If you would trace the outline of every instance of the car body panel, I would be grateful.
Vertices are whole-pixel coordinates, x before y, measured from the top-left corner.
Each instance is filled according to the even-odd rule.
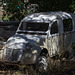
[[[21,22],[17,30],[15,35],[9,38],[7,42],[6,43],[5,47],[9,45],[10,45],[9,48],[10,48],[9,51],[8,51],[9,50],[5,48],[4,50],[4,60],[9,61],[7,62],[11,62],[12,60],[12,62],[16,61],[19,62],[19,61],[23,64],[33,64],[37,62],[38,58],[39,58],[41,53],[44,50],[42,49],[46,49],[48,51],[49,57],[51,57],[55,56],[63,50],[71,49],[72,42],[73,43],[75,43],[75,20],[74,22],[75,18],[75,15],[73,14],[69,15],[71,14],[64,12],[49,12],[45,13],[37,13],[26,16]],[[46,31],[38,31],[34,30],[36,31],[31,30],[33,31],[27,30],[23,30],[21,29],[20,31],[20,28],[23,22],[27,24],[30,23],[36,24],[35,23],[41,24],[44,23],[42,24],[48,23],[49,25],[48,30]],[[66,19],[71,19],[73,24],[73,27],[72,31],[68,32],[64,32],[63,30],[64,30],[63,24],[63,20],[65,20]],[[51,27],[54,22],[57,22],[58,29],[58,33],[52,34],[51,33]],[[7,51],[8,52],[9,52],[9,54],[6,55]],[[26,47],[30,48],[29,50],[25,48],[28,48]],[[17,49],[17,51],[15,50],[14,52],[14,49]],[[26,45],[29,43],[29,46]],[[23,28],[25,27],[24,25]],[[18,56],[15,55],[17,54]],[[12,58],[13,60],[10,59]],[[14,58],[15,57],[17,58]]]

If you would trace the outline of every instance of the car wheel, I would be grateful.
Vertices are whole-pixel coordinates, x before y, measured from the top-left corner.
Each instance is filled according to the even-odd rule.
[[[48,70],[48,66],[47,57],[45,56],[40,56],[36,64],[36,70],[43,73],[43,72],[47,72]]]

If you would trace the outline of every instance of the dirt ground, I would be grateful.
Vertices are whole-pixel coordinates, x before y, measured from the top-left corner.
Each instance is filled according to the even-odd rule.
[[[0,71],[0,75],[71,75],[75,75],[75,71],[69,71],[57,74],[57,73],[45,74],[46,73],[40,74],[41,73],[35,74],[34,72],[34,74],[31,72],[30,74],[19,71],[12,71],[8,70],[10,71]]]

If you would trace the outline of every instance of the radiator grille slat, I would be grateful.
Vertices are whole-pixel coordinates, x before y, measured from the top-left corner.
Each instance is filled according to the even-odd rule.
[[[6,53],[5,57],[4,55],[4,60],[8,62],[14,62],[18,61],[19,53],[20,49],[11,49],[7,48]]]

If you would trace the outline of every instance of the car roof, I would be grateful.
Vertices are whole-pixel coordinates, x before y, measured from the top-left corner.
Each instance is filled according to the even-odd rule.
[[[54,20],[59,18],[63,20],[63,19],[67,19],[72,18],[72,15],[71,17],[72,13],[71,14],[70,16],[70,13],[62,12],[43,12],[41,13],[37,13],[31,14],[25,17],[25,19],[24,17],[22,21],[25,22],[45,22],[49,23],[53,21]]]

